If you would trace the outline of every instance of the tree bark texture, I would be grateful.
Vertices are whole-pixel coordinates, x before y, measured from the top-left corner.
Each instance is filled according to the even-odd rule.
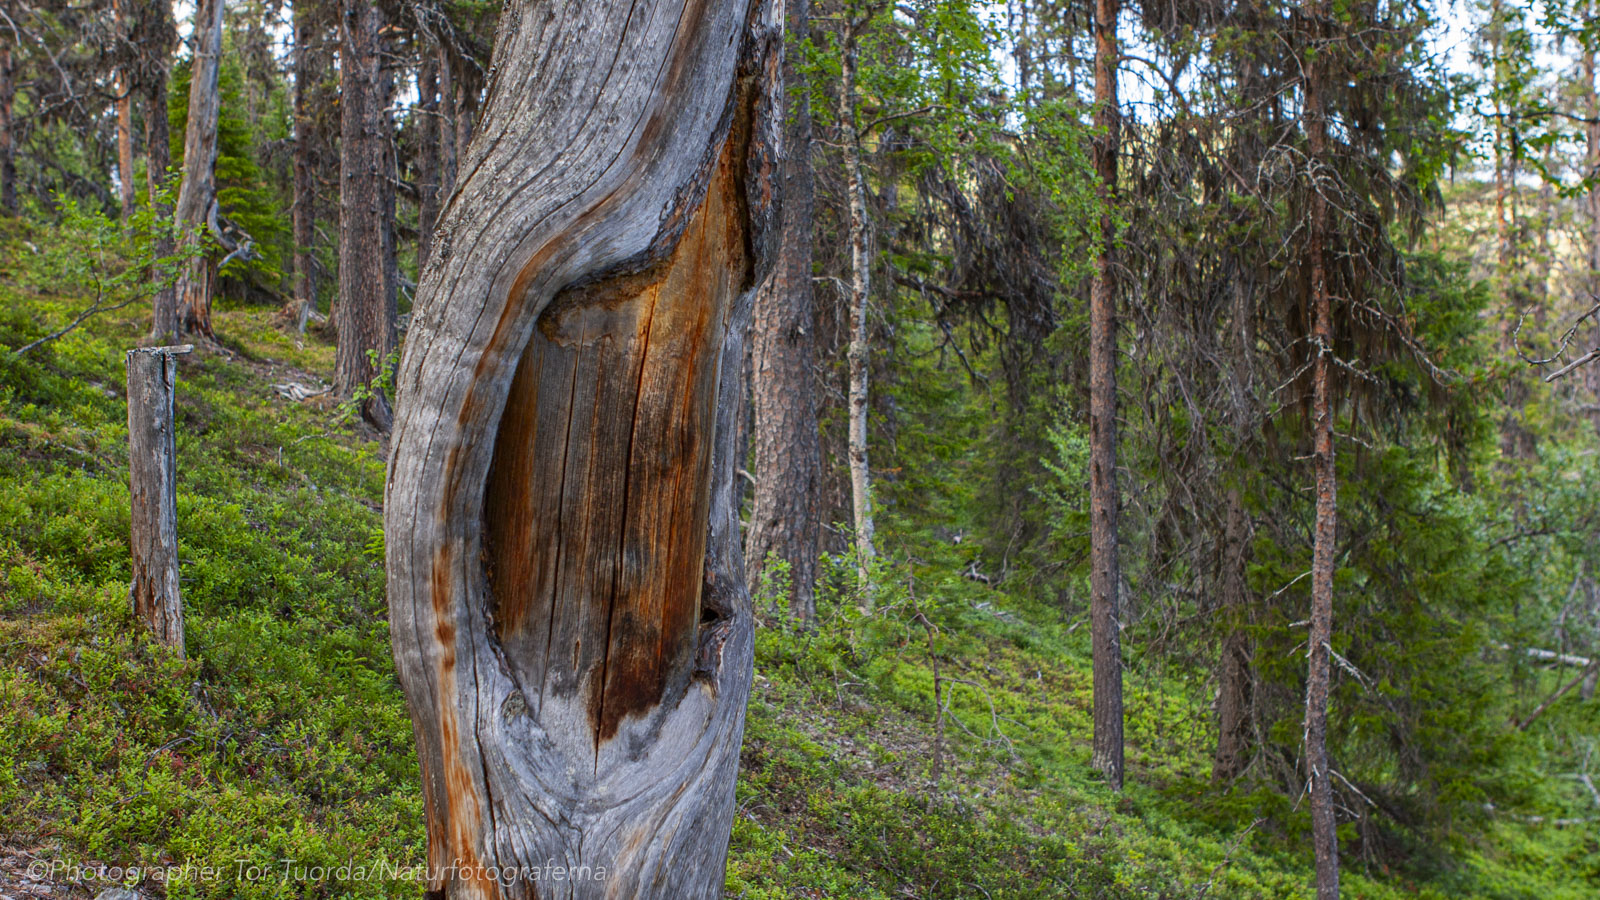
[[[1120,569],[1118,547],[1119,496],[1116,477],[1117,339],[1114,244],[1116,238],[1113,205],[1116,193],[1119,116],[1116,79],[1119,52],[1116,33],[1117,0],[1095,0],[1095,59],[1096,129],[1093,156],[1103,206],[1100,224],[1101,247],[1096,260],[1090,294],[1090,443],[1091,593],[1094,728],[1092,762],[1117,791],[1122,788],[1124,761],[1122,679],[1120,644]]]
[[[185,138],[183,175],[175,210],[180,236],[180,248],[187,250],[201,245],[212,204],[216,202],[215,167],[218,151],[218,127],[220,112],[219,85],[223,0],[197,0],[194,23],[194,47]],[[201,252],[184,262],[176,287],[181,330],[209,338],[215,337],[210,322],[215,279],[215,263]]]
[[[1319,182],[1326,152],[1327,122],[1321,98],[1321,64],[1313,57],[1305,65],[1305,111],[1308,140],[1310,183],[1308,256],[1313,319],[1312,350],[1315,354],[1312,373],[1313,458],[1316,490],[1308,661],[1309,666],[1304,724],[1306,762],[1316,868],[1317,900],[1337,900],[1339,893],[1339,866],[1335,811],[1327,746],[1327,716],[1331,683],[1332,625],[1336,543],[1337,489],[1331,366],[1333,350],[1332,313],[1326,256],[1329,210]],[[1307,10],[1312,21],[1319,21],[1323,14],[1318,4],[1310,3]]]
[[[765,287],[756,294],[751,337],[752,404],[751,451],[755,488],[745,550],[748,583],[757,586],[770,557],[787,563],[790,613],[797,621],[810,624],[816,618],[815,583],[821,524],[818,507],[821,484],[821,452],[815,392],[815,309],[812,273],[814,186],[810,155],[811,123],[808,92],[801,89],[800,54],[809,24],[809,0],[787,0],[783,79],[789,103],[780,160],[781,193],[784,199],[782,237],[778,262]]]
[[[392,274],[388,261],[391,245],[386,215],[389,204],[389,127],[381,49],[382,13],[378,5],[358,0],[342,0],[340,79],[341,140],[340,159],[339,319],[333,388],[337,397],[351,398],[359,386],[372,384],[395,345],[395,312]],[[362,406],[363,415],[378,428],[389,427],[389,400],[374,387]]]
[[[134,78],[128,64],[118,67],[114,84],[116,93],[115,102],[119,198],[122,218],[125,222],[134,212],[137,194],[134,171],[133,100],[135,89]],[[130,34],[128,7],[135,0],[114,0],[113,6],[116,32],[119,38],[126,39]]]
[[[418,235],[417,252],[419,271],[426,269],[441,201],[441,126],[438,96],[439,82],[437,54],[424,51],[417,75],[419,97],[417,123],[418,221]]]
[[[14,50],[10,45],[11,35],[7,33],[5,43],[0,46],[0,212],[14,216],[19,212],[16,188],[14,103],[15,99],[15,67]]]
[[[296,329],[304,335],[307,323],[316,306],[317,289],[315,253],[316,199],[314,176],[315,141],[311,103],[311,83],[316,75],[311,45],[316,33],[315,17],[305,0],[297,0],[294,6],[294,89],[293,100],[294,134],[292,230],[295,247],[293,258],[295,299],[297,304]]]
[[[438,97],[439,111],[438,134],[440,149],[440,215],[443,215],[443,204],[453,190],[458,166],[458,151],[455,125],[457,118],[454,81],[452,64],[445,50],[441,46],[438,57]],[[439,225],[436,218],[435,229]]]
[[[549,897],[516,869],[554,862],[587,875],[559,884],[563,898],[720,896],[753,653],[753,626],[738,544],[735,434],[751,293],[778,238],[771,179],[782,121],[775,13],[742,0],[513,1],[499,20],[495,78],[422,281],[402,364],[385,515],[392,639],[418,742],[426,809],[432,897]]]
[[[174,649],[180,657],[184,652],[184,626],[180,593],[176,519],[174,409],[178,354],[189,352],[187,347],[161,347],[130,350],[126,357],[129,439],[132,569],[130,600],[135,617],[151,629],[158,641]]]
[[[841,78],[839,118],[848,185],[850,259],[849,310],[851,333],[847,354],[848,372],[848,443],[847,452],[851,483],[854,535],[858,574],[865,601],[871,607],[871,569],[875,554],[875,530],[871,491],[871,476],[868,451],[869,417],[870,326],[868,314],[870,275],[869,228],[865,181],[857,122],[856,80],[858,64],[857,32],[862,25],[850,20],[846,25]]]
[[[168,116],[168,54],[176,36],[169,0],[145,0],[130,31],[130,36],[139,53],[140,63],[137,81],[143,97],[146,164],[146,188],[153,216],[158,221],[171,221],[173,205],[161,199],[171,166],[170,131]],[[153,295],[151,340],[157,343],[168,343],[176,339],[179,326],[175,285],[165,285]],[[158,231],[153,246],[153,255],[158,259],[171,257],[175,249],[171,238],[165,231]]]

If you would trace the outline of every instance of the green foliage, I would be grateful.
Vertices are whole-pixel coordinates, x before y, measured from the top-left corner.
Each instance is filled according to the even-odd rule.
[[[57,323],[51,319],[49,334],[66,333],[88,317],[145,302],[174,283],[184,256],[180,253],[157,255],[156,249],[162,242],[173,247],[176,231],[171,220],[153,215],[147,205],[136,210],[125,223],[64,194],[56,198],[56,223],[20,244],[27,252],[16,256],[11,272],[18,284],[34,292],[88,302]]]

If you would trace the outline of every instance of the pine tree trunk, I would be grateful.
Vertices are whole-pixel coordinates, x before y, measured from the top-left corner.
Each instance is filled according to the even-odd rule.
[[[115,102],[117,147],[118,151],[118,180],[120,209],[123,220],[127,221],[135,210],[137,191],[134,173],[133,100],[135,86],[128,65],[118,67],[114,83],[116,94]],[[129,20],[127,5],[135,0],[114,0],[113,4],[116,35],[125,38],[129,36]]]
[[[848,458],[851,486],[854,535],[859,580],[867,607],[871,607],[871,568],[875,556],[870,467],[868,453],[869,416],[870,326],[868,315],[870,283],[869,227],[864,176],[856,114],[857,37],[858,23],[850,20],[846,26],[841,79],[839,121],[843,134],[842,143],[848,182],[849,236],[851,265],[849,291],[850,340],[847,356],[849,378],[848,397]]]
[[[176,532],[174,406],[178,354],[190,352],[187,346],[128,350],[126,357],[129,439],[132,569],[130,600],[135,617],[151,629],[158,641],[174,649],[180,657],[184,652],[184,627],[179,582],[179,563]]]
[[[4,44],[0,46],[0,211],[7,215],[16,216],[19,210],[16,190],[14,102],[15,98],[15,75],[13,49],[9,44],[13,36],[7,31]]]
[[[191,75],[185,143],[183,176],[174,213],[180,230],[179,246],[186,251],[201,245],[212,205],[216,202],[215,167],[218,150],[218,126],[220,111],[219,85],[223,0],[199,0],[195,14],[194,58]],[[176,285],[181,331],[214,339],[210,315],[214,286],[214,262],[201,253],[185,262]]]
[[[311,46],[316,30],[312,10],[306,0],[297,0],[294,6],[294,93],[293,98],[294,136],[292,233],[295,244],[293,257],[295,298],[297,303],[296,330],[303,335],[309,319],[315,311],[317,292],[315,253],[316,199],[314,176],[314,144],[311,83],[316,76]]]
[[[1311,586],[1311,608],[1308,657],[1309,667],[1304,728],[1318,900],[1337,900],[1339,893],[1339,866],[1335,812],[1327,747],[1327,717],[1331,684],[1332,624],[1336,542],[1337,490],[1334,438],[1334,405],[1331,367],[1333,350],[1332,314],[1326,255],[1329,211],[1322,189],[1320,168],[1326,155],[1327,123],[1321,96],[1321,65],[1313,58],[1305,63],[1305,110],[1311,173],[1308,248],[1313,324],[1313,448],[1316,498]],[[1322,12],[1315,2],[1308,9],[1310,19],[1319,22]]]
[[[552,15],[546,0],[513,0],[502,15],[496,74],[472,157],[445,213],[402,360],[386,512],[391,639],[416,732],[424,788],[433,898],[549,896],[517,867],[563,866],[562,897],[711,898],[721,894],[744,713],[752,676],[753,625],[739,552],[734,440],[751,292],[777,239],[771,172],[776,154],[762,140],[783,130],[781,99],[769,94],[776,75],[775,16],[760,7],[747,19],[746,0],[566,3]]]
[[[1122,788],[1124,767],[1122,673],[1120,645],[1120,569],[1118,551],[1119,496],[1116,477],[1117,355],[1116,301],[1114,279],[1115,218],[1111,210],[1116,194],[1119,123],[1116,75],[1119,54],[1116,29],[1117,0],[1095,0],[1095,60],[1096,130],[1093,153],[1103,207],[1100,225],[1102,245],[1095,264],[1090,300],[1090,476],[1091,550],[1091,618],[1093,654],[1093,710],[1094,728],[1092,762],[1116,791]]]
[[[386,215],[389,205],[389,122],[381,60],[382,12],[377,5],[357,0],[342,0],[340,79],[341,142],[340,165],[339,321],[333,388],[336,397],[349,399],[364,385],[369,390],[361,412],[374,426],[386,430],[389,424],[389,400],[373,385],[382,363],[395,346],[395,316]]]
[[[141,55],[140,73],[137,80],[142,89],[144,112],[144,141],[146,156],[146,190],[155,221],[172,221],[173,205],[162,199],[171,167],[170,130],[168,118],[168,54],[176,36],[169,0],[146,0],[131,31],[131,38]],[[168,284],[159,288],[152,298],[152,326],[149,338],[153,343],[166,344],[176,340],[178,328],[177,294],[175,286]],[[171,258],[175,249],[170,234],[159,229],[153,243],[153,254],[156,259]]]
[[[809,25],[809,0],[788,0],[783,75],[786,95],[790,98],[782,149],[783,238],[776,267],[766,286],[756,294],[751,339],[752,401],[751,452],[755,489],[745,548],[748,584],[758,586],[770,556],[787,564],[789,612],[797,621],[808,624],[816,620],[815,581],[821,522],[818,512],[821,471],[821,455],[815,393],[815,308],[812,275],[812,242],[814,203],[809,96],[801,84],[800,56]]]

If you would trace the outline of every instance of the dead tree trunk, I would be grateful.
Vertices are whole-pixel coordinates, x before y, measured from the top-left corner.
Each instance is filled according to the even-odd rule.
[[[315,17],[306,0],[297,0],[294,6],[294,90],[293,99],[294,133],[292,229],[295,246],[293,258],[295,279],[294,288],[297,306],[296,331],[304,335],[307,323],[316,306],[316,261],[314,253],[316,200],[314,178],[314,133],[311,105],[311,82],[315,76],[311,45],[316,33]]]
[[[787,0],[783,81],[790,101],[782,147],[783,238],[776,267],[766,286],[756,294],[752,332],[752,466],[756,485],[745,547],[748,583],[758,585],[769,556],[787,563],[790,613],[799,621],[810,624],[816,617],[814,586],[821,522],[818,512],[821,460],[815,392],[815,344],[812,251],[814,188],[810,156],[811,124],[808,92],[801,89],[800,54],[809,24],[809,0]]]
[[[452,59],[441,45],[438,54],[438,136],[440,151],[440,178],[441,216],[443,199],[448,197],[453,189],[456,177],[459,149],[457,145],[455,124],[457,119]],[[439,225],[436,218],[435,229]]]
[[[185,141],[183,177],[174,213],[180,230],[180,248],[188,251],[201,245],[212,204],[216,202],[215,167],[218,150],[218,126],[220,111],[219,85],[223,0],[199,0],[195,11],[194,46]],[[185,261],[177,283],[177,293],[181,330],[212,339],[211,312],[216,268],[203,252]]]
[[[875,554],[875,529],[871,493],[871,476],[868,451],[869,419],[870,324],[867,313],[870,294],[870,262],[866,191],[856,113],[857,103],[858,33],[867,23],[851,19],[846,23],[841,76],[839,119],[848,185],[850,259],[849,308],[851,334],[847,355],[849,384],[848,393],[848,459],[851,482],[853,522],[858,574],[865,602],[871,607],[871,569]]]
[[[173,206],[162,199],[171,165],[168,113],[168,54],[176,38],[175,26],[171,18],[170,0],[148,0],[142,6],[129,34],[140,55],[138,82],[143,94],[146,156],[146,187],[153,216],[157,221],[171,221]],[[177,338],[178,321],[175,286],[164,283],[153,296],[151,340],[158,343],[169,342]],[[152,255],[158,259],[171,257],[175,249],[169,233],[157,229]]]
[[[417,143],[418,242],[417,247],[418,271],[424,270],[431,250],[433,231],[437,222],[441,198],[441,165],[438,54],[424,51],[418,70]]]
[[[338,340],[333,385],[336,396],[350,398],[363,386],[372,386],[395,343],[395,314],[392,281],[388,263],[387,211],[389,122],[380,43],[383,15],[378,5],[359,0],[342,0],[340,79],[341,147]],[[362,404],[362,414],[380,430],[389,427],[389,399],[373,386]]]
[[[1116,79],[1119,52],[1116,33],[1117,0],[1097,0],[1095,10],[1095,79],[1097,136],[1092,151],[1103,205],[1100,224],[1101,247],[1096,260],[1090,300],[1090,443],[1091,593],[1094,728],[1092,761],[1116,791],[1122,788],[1124,763],[1122,676],[1120,645],[1120,568],[1118,546],[1119,497],[1116,474],[1117,336],[1114,266],[1115,218],[1111,209],[1116,193],[1119,116]]]
[[[15,96],[15,69],[14,50],[10,44],[12,37],[9,31],[0,47],[0,212],[14,216],[19,212],[16,189],[14,100]]]
[[[193,349],[187,345],[129,350],[126,357],[129,437],[132,567],[130,598],[134,616],[152,630],[157,640],[173,649],[181,657],[184,652],[184,627],[179,585],[179,566],[176,531],[174,401],[178,356]]]
[[[1308,240],[1312,315],[1313,389],[1313,459],[1316,491],[1308,662],[1309,667],[1304,725],[1305,750],[1316,867],[1317,900],[1337,900],[1339,893],[1339,865],[1334,802],[1327,745],[1327,716],[1331,683],[1332,625],[1336,543],[1337,489],[1334,437],[1334,404],[1331,368],[1333,349],[1332,313],[1326,254],[1329,216],[1320,170],[1326,158],[1327,124],[1321,93],[1322,64],[1313,57],[1305,63],[1305,113],[1308,136],[1310,194]],[[1308,3],[1308,15],[1314,23],[1323,15],[1318,3]]]
[[[494,84],[422,282],[401,369],[385,519],[393,650],[415,727],[426,805],[431,897],[546,897],[519,867],[562,866],[564,897],[711,898],[721,893],[744,711],[752,676],[753,627],[739,553],[734,438],[751,289],[776,240],[770,141],[782,132],[781,98],[774,96],[777,21],[764,7],[737,0],[565,3],[552,14],[545,0],[512,0],[501,17]]]

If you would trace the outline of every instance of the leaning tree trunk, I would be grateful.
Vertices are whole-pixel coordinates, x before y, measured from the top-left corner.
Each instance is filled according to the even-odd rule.
[[[785,124],[780,169],[784,202],[781,252],[772,276],[756,297],[751,341],[752,401],[751,447],[755,486],[745,550],[748,582],[757,586],[770,556],[787,564],[788,604],[794,618],[806,624],[816,619],[814,586],[820,534],[821,455],[815,393],[815,342],[812,255],[814,188],[810,157],[811,123],[808,92],[802,89],[800,57],[809,22],[809,0],[788,0],[783,78],[790,104]]]
[[[335,395],[349,399],[363,386],[368,386],[362,414],[379,429],[387,429],[390,417],[389,400],[373,384],[395,343],[395,313],[388,253],[389,130],[380,41],[383,15],[378,5],[360,0],[343,0],[341,19],[340,101],[341,119],[341,147],[338,338],[333,385]]]
[[[174,207],[163,199],[171,164],[170,133],[168,118],[168,53],[176,38],[169,0],[145,0],[131,31],[131,37],[140,54],[139,83],[143,93],[146,158],[146,188],[154,220],[158,222],[170,222]],[[152,300],[153,313],[150,339],[157,343],[167,343],[177,338],[178,316],[175,286],[167,281],[170,271],[153,272],[161,279]],[[157,260],[171,258],[175,249],[170,233],[157,227],[153,243],[153,255]]]
[[[1332,625],[1336,542],[1337,486],[1335,459],[1331,359],[1333,353],[1332,310],[1326,256],[1329,212],[1318,169],[1326,158],[1327,126],[1321,95],[1322,63],[1312,58],[1305,65],[1305,111],[1311,172],[1308,244],[1313,331],[1311,345],[1313,354],[1313,455],[1316,491],[1308,659],[1309,666],[1304,729],[1318,900],[1337,900],[1339,893],[1339,867],[1335,812],[1327,747],[1327,716],[1331,681]],[[1308,11],[1314,23],[1323,13],[1313,1]]]
[[[314,176],[314,134],[311,91],[311,82],[316,76],[311,46],[316,30],[315,15],[306,0],[296,0],[294,7],[294,44],[293,57],[294,79],[293,107],[294,125],[292,229],[295,246],[293,257],[295,281],[296,331],[303,336],[308,321],[316,306],[316,261],[314,252],[316,203]]]
[[[562,897],[702,898],[720,895],[753,652],[753,625],[739,555],[734,436],[751,287],[775,240],[771,146],[783,123],[773,95],[776,20],[744,1],[512,0],[501,19],[493,85],[421,284],[402,364],[385,516],[392,640],[415,729],[424,784],[432,897],[547,897],[520,867],[563,866]]]
[[[9,44],[13,37],[7,32],[4,45],[0,45],[0,212],[15,216],[18,211],[16,185],[14,117],[15,77],[13,48]]]
[[[868,319],[868,301],[870,294],[870,263],[866,193],[856,112],[856,79],[858,64],[857,22],[847,22],[842,63],[839,116],[848,187],[850,259],[849,308],[851,335],[847,353],[848,371],[848,460],[851,483],[853,523],[859,581],[865,602],[871,606],[871,569],[875,554],[875,534],[868,449],[869,415],[870,326]]]
[[[219,85],[223,0],[199,0],[195,14],[194,60],[192,66],[185,140],[183,175],[175,209],[181,252],[195,254],[184,262],[176,288],[181,330],[212,339],[211,310],[215,278],[214,262],[196,248],[201,246],[212,204],[216,202],[215,167],[218,151],[218,126],[220,111]]]
[[[1116,82],[1118,55],[1116,24],[1118,0],[1097,0],[1095,10],[1095,65],[1096,125],[1100,132],[1094,141],[1093,156],[1103,206],[1100,223],[1101,246],[1096,259],[1090,299],[1090,428],[1091,612],[1093,671],[1093,762],[1116,791],[1122,788],[1124,765],[1122,663],[1120,648],[1120,568],[1118,548],[1119,497],[1116,474],[1117,358],[1116,300],[1114,278],[1115,219],[1112,208],[1116,193],[1119,116]]]

